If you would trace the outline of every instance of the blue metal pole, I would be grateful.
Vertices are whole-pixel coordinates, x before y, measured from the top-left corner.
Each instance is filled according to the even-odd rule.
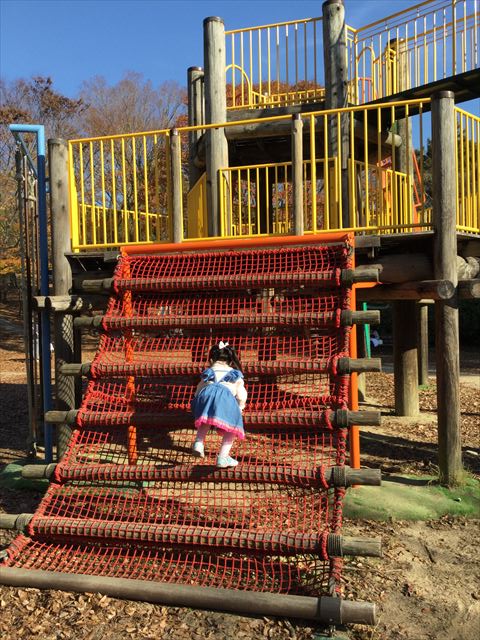
[[[9,126],[11,133],[35,133],[37,148],[37,183],[38,205],[40,269],[40,295],[49,296],[48,244],[47,208],[46,197],[46,176],[45,167],[46,163],[45,150],[45,133],[43,125],[29,125],[18,124]],[[50,346],[51,342],[49,314],[46,310],[42,310],[40,315],[41,327],[41,347],[43,390],[43,398],[44,412],[49,411],[52,407],[51,358]],[[51,425],[44,422],[45,461],[49,463],[53,461],[53,450],[52,429]]]

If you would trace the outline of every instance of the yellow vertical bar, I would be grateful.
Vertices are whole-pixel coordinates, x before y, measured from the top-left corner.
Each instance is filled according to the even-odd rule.
[[[138,202],[137,179],[136,147],[136,137],[132,135],[131,139],[132,153],[132,161],[133,181],[134,203],[134,209],[133,213],[135,226],[135,242],[139,242],[139,219]]]
[[[269,168],[267,165],[265,168],[265,186],[266,192],[265,194],[266,210],[265,214],[266,218],[266,224],[267,234],[269,231],[270,209],[270,203],[269,180]]]
[[[260,195],[260,184],[259,173],[259,169],[257,166],[256,171],[256,209],[257,213],[256,218],[256,233],[260,233],[261,226],[260,223],[260,204],[261,200]]]
[[[235,77],[236,79],[235,56],[235,35],[236,34],[232,33],[230,38],[231,46],[231,53],[232,75],[232,101],[231,105],[236,107],[236,84]]]
[[[423,103],[420,103],[419,108],[419,127],[420,149],[420,176],[421,198],[421,207],[422,219],[426,218],[425,217],[424,213],[425,203],[425,198],[424,175],[424,156],[423,133]]]
[[[287,227],[289,230],[292,229],[292,224],[293,220],[290,220],[289,203],[288,175],[287,168],[287,163],[283,164],[284,176],[283,181],[284,185],[285,203],[285,215]],[[278,226],[278,220],[277,223]]]
[[[473,165],[472,163],[473,185],[474,196],[473,203],[473,227],[478,234],[480,211],[480,141],[479,137],[480,131],[480,121],[473,120],[472,125],[472,140],[473,144],[472,149]]]
[[[96,214],[95,185],[95,174],[93,152],[93,143],[89,142],[90,168],[91,195],[91,213],[90,217],[92,226],[92,231],[93,245],[97,244]]]
[[[466,220],[465,211],[465,172],[464,149],[464,132],[463,121],[464,119],[462,114],[460,114],[460,152],[459,157],[457,153],[457,163],[459,160],[460,164],[461,194],[461,203],[462,221],[462,225],[465,225]]]
[[[326,230],[330,229],[330,192],[329,168],[328,145],[328,118],[326,114],[323,117],[324,141],[324,205],[323,226]],[[315,160],[312,156],[311,176],[313,196],[312,197],[312,203],[314,207],[314,216],[315,232],[317,229],[317,222],[316,207],[317,203],[316,182],[316,177],[314,167],[316,164]],[[313,115],[311,115],[311,129],[310,140],[314,139],[315,127],[315,119]]]
[[[250,82],[252,90],[254,89],[253,66],[253,47],[252,36],[252,32],[250,29],[249,34],[249,74]]]
[[[466,51],[467,43],[466,41],[467,37],[467,21],[466,0],[463,1],[464,15],[464,25],[462,35],[462,72],[466,72],[466,61],[467,49]]]
[[[225,201],[224,202],[225,196],[224,182],[225,178],[225,170],[221,169],[219,173],[220,175],[219,185],[220,215],[220,233],[221,237],[225,237],[226,233],[225,232],[226,227],[225,222],[225,216],[226,212]]]
[[[276,29],[276,83],[277,87],[276,88],[276,92],[279,93],[280,91],[280,65],[279,67],[280,61],[280,45],[279,41],[280,37],[279,28],[277,24]]]
[[[100,142],[101,175],[102,204],[102,212],[103,234],[103,243],[106,244],[108,243],[106,217],[107,217],[106,204],[105,181],[104,155],[104,144],[102,139]]]
[[[271,46],[270,31],[270,27],[268,27],[267,30],[267,60],[268,82],[267,84],[268,88],[268,95],[270,96],[272,92],[271,91]]]
[[[233,235],[234,224],[233,215],[233,172],[229,169],[227,174],[228,178],[228,184],[229,202],[228,213],[229,219],[230,231]]]
[[[317,22],[318,21],[314,20],[313,27],[314,35],[313,33],[314,47],[314,85],[316,89],[318,87],[317,72]]]
[[[476,221],[475,222],[475,229],[476,233],[480,233],[480,118],[477,122],[477,132],[476,141],[477,154],[476,158],[477,168],[477,187],[476,191],[477,195],[477,205],[475,208]]]
[[[314,232],[317,232],[317,199],[316,176],[316,158],[315,135],[315,119],[314,115],[310,115],[310,169],[311,191],[312,224],[312,228]]]
[[[436,11],[434,11],[433,14],[433,81],[437,81],[437,52],[436,29]]]
[[[424,16],[424,22],[423,26],[424,36],[423,55],[424,59],[424,80],[423,84],[427,84],[428,82],[428,53],[427,34],[426,36],[427,29],[426,16]]]
[[[112,189],[112,198],[113,220],[114,242],[117,246],[118,242],[118,231],[117,208],[116,181],[115,163],[114,140],[112,139],[110,140],[111,162],[111,167]]]
[[[242,190],[241,171],[239,168],[237,171],[238,197],[238,202],[239,232],[239,236],[243,235],[243,214],[241,202],[242,200]]]
[[[457,64],[456,63],[456,54],[457,48],[456,39],[457,35],[456,12],[456,4],[457,0],[452,0],[453,21],[452,42],[453,69],[453,74],[451,75],[456,75]]]
[[[155,216],[156,241],[160,243],[161,237],[160,214],[160,210],[159,175],[159,162],[158,143],[158,139],[157,134],[154,134],[153,140],[154,150],[153,154],[154,166],[154,205],[156,217]]]
[[[380,221],[382,220],[387,202],[382,196],[382,175],[381,162],[382,158],[381,147],[381,134],[382,130],[381,117],[381,109],[379,106],[376,111],[377,113],[377,171],[376,169],[377,177],[377,215]],[[368,228],[370,225],[370,216],[369,209],[366,210],[366,224]]]
[[[470,198],[471,194],[470,173],[470,150],[469,129],[470,131],[469,123],[470,119],[466,116],[465,118],[466,132],[466,155],[465,159],[466,163],[466,192],[467,190],[466,199],[467,197],[466,208],[467,224],[470,228],[472,226],[471,221],[471,205]]]
[[[349,226],[353,228],[357,226],[356,224],[355,215],[357,210],[356,201],[355,178],[356,167],[355,163],[354,140],[354,120],[353,118],[354,112],[350,111],[349,115],[350,125],[350,148],[349,171],[349,187],[350,191],[349,198],[349,209],[350,207],[349,216],[350,222]]]
[[[262,30],[258,29],[258,65],[258,73],[259,91],[260,95],[263,95],[263,91],[262,68],[262,50],[261,31]]]
[[[76,183],[74,171],[74,160],[73,145],[69,141],[68,145],[69,163],[68,171],[69,173],[69,197],[70,205],[71,227],[71,233],[72,251],[77,251],[79,243],[79,228],[78,205],[78,198],[76,188]]]
[[[274,226],[277,221],[278,224],[279,216],[278,210],[279,204],[279,195],[278,172],[278,166],[279,165],[275,164],[275,214],[275,218],[272,222],[272,226],[273,224]],[[268,224],[268,229],[270,234],[272,232],[273,226],[271,230],[269,225]]]
[[[150,213],[149,209],[148,180],[148,160],[147,151],[146,136],[143,136],[143,156],[144,178],[144,190],[145,212],[146,242],[150,242]]]
[[[460,181],[459,172],[460,174],[458,163],[458,150],[459,128],[460,130],[459,121],[460,115],[457,111],[456,125],[455,138],[455,154],[456,172],[455,170],[456,178],[456,221],[457,227],[461,222],[461,211],[460,192],[459,179]]]
[[[287,90],[288,92],[289,78],[289,66],[288,61],[289,55],[288,47],[289,49],[288,40],[289,36],[288,35],[288,25],[286,25],[285,28],[285,52],[286,74],[286,80]]]
[[[81,244],[87,244],[87,237],[86,228],[85,213],[86,215],[85,206],[85,197],[84,174],[83,147],[82,143],[79,143],[79,155],[80,173],[80,177],[81,209],[81,223],[82,233]]]
[[[364,157],[365,189],[365,193],[363,205],[364,205],[364,219],[363,224],[368,225],[368,212],[370,207],[369,198],[369,166],[368,143],[368,121],[367,117],[368,113],[366,108],[363,113],[363,120],[364,152]],[[377,181],[377,189],[379,188]],[[378,149],[376,153],[379,153]]]
[[[241,61],[240,65],[243,72],[244,70],[244,36],[243,31],[240,35],[240,59]],[[242,106],[245,105],[245,78],[242,72],[241,91],[241,102]]]
[[[342,149],[341,115],[339,111],[337,111],[336,118],[336,124],[337,130],[336,134],[337,138],[337,150],[338,154],[337,171],[337,188],[339,207],[339,211],[337,223],[339,229],[343,229],[343,209],[342,186],[342,168],[343,164]]]
[[[294,47],[295,69],[295,83],[297,86],[298,82],[298,23],[295,23],[294,28]]]
[[[128,217],[127,185],[126,174],[125,142],[124,136],[121,139],[122,165],[122,172],[123,204],[122,217],[124,224],[124,239],[125,243],[129,243],[129,235],[128,226],[129,222]]]
[[[447,29],[446,12],[444,7],[443,12],[443,78],[446,78],[447,74],[447,55],[446,57],[447,49]],[[454,33],[451,37],[454,38]]]
[[[308,80],[308,59],[307,38],[307,34],[308,24],[309,23],[305,22],[303,23],[304,45],[303,43],[304,49],[304,78],[306,84]],[[314,41],[313,45],[314,53],[315,51],[316,43]]]
[[[248,223],[248,232],[250,236],[252,233],[251,210],[251,198],[250,169],[248,168],[246,169],[247,177],[247,201]]]
[[[173,193],[171,177],[171,164],[172,160],[171,153],[170,136],[170,132],[165,132],[165,156],[166,166],[168,203],[167,230],[168,239],[172,240],[173,228],[172,213],[173,209],[173,205],[172,201],[173,197]]]
[[[413,217],[413,190],[408,193],[408,187],[410,184],[413,176],[410,168],[411,166],[413,172],[413,160],[411,156],[412,151],[410,147],[410,136],[408,132],[410,131],[409,124],[409,106],[407,102],[405,106],[405,122],[407,134],[406,137],[406,172],[407,176],[405,183],[408,195],[408,200],[403,201],[406,203],[403,206],[404,212],[404,216],[407,216],[407,222],[410,224],[414,222]]]
[[[396,182],[395,178],[396,170],[396,159],[395,157],[396,153],[392,152],[392,208],[392,213],[393,225],[398,225],[397,195]],[[395,106],[391,106],[391,118],[392,128],[395,128],[396,119]]]

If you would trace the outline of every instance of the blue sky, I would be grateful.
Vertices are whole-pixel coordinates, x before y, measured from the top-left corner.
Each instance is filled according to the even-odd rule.
[[[104,75],[110,85],[117,82],[128,69],[139,72],[156,84],[173,79],[182,85],[186,85],[186,71],[189,66],[203,66],[202,23],[204,17],[215,15],[223,17],[227,30],[289,20],[320,16],[322,12],[322,0],[68,0],[0,0],[0,74],[7,80],[35,75],[47,75],[53,78],[56,90],[71,97],[76,95],[82,82],[96,75]],[[353,26],[358,27],[411,6],[413,0],[346,0],[347,22]]]

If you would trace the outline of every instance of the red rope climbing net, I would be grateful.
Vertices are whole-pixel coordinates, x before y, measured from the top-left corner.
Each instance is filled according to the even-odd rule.
[[[348,235],[327,246],[301,246],[223,251],[182,251],[170,254],[122,256],[115,270],[112,295],[103,322],[103,334],[89,372],[90,378],[68,447],[48,490],[24,534],[18,536],[8,549],[7,566],[238,589],[314,595],[330,595],[337,588],[341,561],[329,552],[329,537],[341,532],[343,488],[332,486],[331,468],[345,465],[347,428],[337,425],[336,412],[347,407],[351,379],[338,370],[339,358],[348,357],[350,328],[341,314],[350,309],[352,249]],[[190,403],[211,346],[221,338],[235,346],[244,370],[248,399],[244,414],[246,440],[236,441],[232,453],[240,462],[236,469],[217,469],[214,459],[222,436],[212,431],[205,442],[206,458],[198,460],[189,454],[194,434]]]

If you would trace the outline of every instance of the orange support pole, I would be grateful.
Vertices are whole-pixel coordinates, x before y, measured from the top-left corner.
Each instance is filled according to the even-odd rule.
[[[309,245],[314,244],[336,243],[346,241],[352,241],[353,233],[349,233],[343,232],[320,233],[315,235],[303,236],[286,236],[231,239],[207,239],[199,241],[190,241],[186,240],[181,243],[174,243],[156,244],[143,246],[137,245],[129,245],[121,248],[122,253],[126,255],[136,254],[147,255],[161,253],[175,253],[187,251],[206,251],[218,249],[257,248],[273,246]]]
[[[135,425],[129,425],[127,436],[127,444],[128,464],[135,465],[138,459],[137,438],[137,431]],[[125,352],[126,362],[130,362],[133,360],[132,337],[132,330],[128,328],[125,332]],[[135,377],[129,376],[127,381],[126,390],[126,400],[128,404],[133,404],[135,397]],[[132,306],[132,295],[131,291],[125,291],[123,294],[124,310],[127,317],[131,317],[133,313]],[[128,269],[127,278],[130,274],[130,269]],[[122,254],[124,253],[122,249]]]

